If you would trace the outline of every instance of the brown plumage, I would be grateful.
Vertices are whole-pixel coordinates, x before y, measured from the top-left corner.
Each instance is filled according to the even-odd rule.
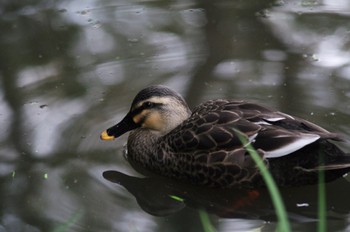
[[[128,140],[128,159],[133,163],[141,166],[152,172],[165,176],[203,185],[226,187],[239,186],[256,187],[264,185],[259,170],[242,143],[239,136],[243,136],[257,151],[269,169],[277,184],[281,186],[295,186],[316,183],[319,169],[325,169],[326,181],[331,181],[350,171],[350,158],[330,141],[343,141],[339,135],[328,131],[312,123],[250,102],[230,100],[214,100],[208,101],[198,106],[191,112],[183,98],[175,92],[163,86],[152,86],[142,90],[135,98],[129,112],[121,122],[102,133],[101,139],[113,139],[131,130]]]

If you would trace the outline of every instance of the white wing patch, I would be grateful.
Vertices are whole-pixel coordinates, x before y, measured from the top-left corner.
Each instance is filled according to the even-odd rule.
[[[254,124],[261,125],[273,125],[265,121],[259,121],[257,122],[253,122]]]
[[[252,122],[258,125],[273,125],[271,124],[271,123],[279,121],[282,120],[286,119],[286,117],[273,117],[269,118],[267,117],[263,117],[263,121]],[[288,116],[290,115],[285,115]],[[270,122],[271,122],[270,124],[269,122]]]
[[[274,118],[263,118],[266,120],[270,122],[274,122],[279,121],[285,119],[285,117],[278,117]]]
[[[287,145],[277,149],[269,151],[265,151],[265,157],[268,158],[275,158],[284,156],[296,151],[302,148],[307,145],[312,143],[320,138],[320,136],[315,134],[301,134],[299,138],[298,138],[294,141],[288,144]]]
[[[285,113],[280,112],[278,113],[288,118],[295,120],[295,118],[294,117],[290,115]]]

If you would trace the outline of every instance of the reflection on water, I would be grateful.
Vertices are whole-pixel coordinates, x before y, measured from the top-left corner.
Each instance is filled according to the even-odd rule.
[[[349,18],[350,4],[346,1],[335,0],[311,1],[186,1],[104,1],[42,1],[0,1],[0,40],[0,191],[0,231],[202,231],[197,209],[203,206],[209,212],[217,231],[246,230],[262,226],[267,231],[274,228],[275,223],[265,224],[262,219],[274,222],[274,214],[267,195],[262,189],[257,196],[252,193],[236,193],[213,190],[204,190],[214,193],[203,196],[202,191],[186,186],[165,183],[152,179],[134,179],[135,172],[122,157],[122,147],[126,140],[126,136],[113,143],[101,142],[98,137],[101,131],[120,119],[128,109],[131,100],[139,90],[151,84],[164,84],[181,93],[192,107],[207,99],[224,97],[249,99],[310,120],[332,131],[341,132],[349,140],[350,91],[349,87],[350,67],[350,22]],[[307,232],[315,228],[315,186],[285,191],[283,195],[288,203],[294,229]],[[350,228],[348,220],[349,207],[346,198],[349,193],[349,183],[343,179],[328,185],[327,194],[329,222],[327,226],[333,230],[345,230]],[[225,202],[235,205],[234,197],[246,199],[249,207],[232,210]],[[109,180],[120,182],[128,191],[104,179],[101,174],[107,170],[118,170]],[[183,198],[183,203],[170,198],[169,194]],[[221,202],[211,196],[221,195]],[[169,215],[155,218],[154,214]],[[143,190],[149,197],[142,198]],[[343,149],[350,151],[348,143]],[[242,218],[224,219],[229,216]],[[155,198],[163,200],[147,202]]]
[[[152,177],[142,178],[129,176],[121,172],[115,171],[105,171],[103,175],[105,179],[122,186],[135,197],[137,202],[142,209],[148,213],[157,216],[167,216],[182,210],[185,206],[196,209],[205,209],[208,213],[219,216],[221,218],[236,218],[259,219],[270,221],[275,221],[277,220],[273,206],[267,189],[210,189],[203,187],[190,185],[160,177]],[[318,185],[301,187],[285,188],[280,189],[288,214],[290,220],[303,223],[310,222],[317,222],[318,214]],[[347,200],[350,189],[350,185],[343,179],[326,185],[327,204],[330,214],[328,219],[343,219],[347,214],[350,204]],[[342,193],[334,186],[343,185]]]

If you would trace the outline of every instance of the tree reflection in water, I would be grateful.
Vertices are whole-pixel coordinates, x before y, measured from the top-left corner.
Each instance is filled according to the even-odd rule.
[[[154,202],[144,202],[135,183],[152,186],[159,182],[152,179],[136,179],[123,176],[135,173],[121,156],[125,136],[111,145],[98,140],[100,130],[111,124],[112,114],[116,122],[127,111],[129,102],[141,88],[151,84],[166,84],[183,95],[192,107],[210,98],[236,98],[251,99],[285,112],[303,117],[334,131],[342,132],[349,140],[349,127],[346,123],[350,114],[349,101],[349,17],[350,5],[343,1],[304,1],[300,3],[268,1],[174,1],[167,3],[163,1],[90,1],[82,3],[77,1],[4,1],[0,2],[0,50],[0,121],[1,125],[0,146],[0,230],[15,231],[51,231],[69,224],[67,231],[199,231],[201,227],[196,208],[203,207],[213,214],[223,217],[238,215],[274,220],[267,194],[262,191],[250,206],[239,211],[227,207],[225,201],[235,205],[233,192],[214,194],[225,194],[211,208],[208,204],[212,199],[193,193],[195,188],[163,184],[162,192],[148,191],[149,196],[165,196],[163,201],[156,202],[164,213],[178,212],[164,218],[154,217],[141,211],[130,194],[102,178],[102,172],[109,169],[123,171],[115,175],[131,182],[121,184],[134,194],[143,208],[152,211]],[[313,218],[314,186],[301,190],[295,189],[286,191],[284,197],[291,203],[289,211],[298,217],[292,225],[300,231],[310,229],[299,217]],[[341,219],[329,225],[333,230],[350,228],[342,211],[349,212],[345,197],[349,193],[347,181],[341,180],[328,185],[327,193],[328,207],[337,209],[331,215]],[[218,229],[222,231],[234,221],[218,221]],[[184,198],[184,202],[177,202],[166,196],[170,194]],[[308,203],[309,207],[295,207],[296,203]]]

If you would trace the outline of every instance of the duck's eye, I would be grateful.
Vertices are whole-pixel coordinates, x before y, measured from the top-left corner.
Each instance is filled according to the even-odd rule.
[[[151,102],[147,101],[148,102],[143,103],[143,106],[146,108],[150,108],[154,107],[155,104]]]

